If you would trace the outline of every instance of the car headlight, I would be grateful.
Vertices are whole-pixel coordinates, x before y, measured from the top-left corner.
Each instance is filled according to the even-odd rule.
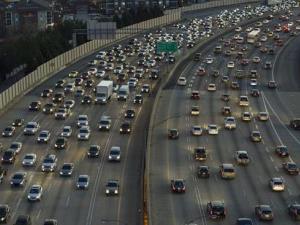
[[[14,184],[12,180],[10,183],[12,186]]]
[[[123,131],[122,127],[121,129],[120,127],[120,131]]]
[[[58,147],[57,143],[56,145],[55,143],[55,147]]]
[[[109,192],[109,190],[106,190],[106,194],[110,193]]]
[[[43,111],[44,112],[47,110],[44,108]]]
[[[109,155],[109,159],[112,159],[112,157],[113,156]]]
[[[117,159],[120,159],[120,156],[118,154]]]
[[[115,190],[114,193],[117,194],[118,192],[118,190]]]

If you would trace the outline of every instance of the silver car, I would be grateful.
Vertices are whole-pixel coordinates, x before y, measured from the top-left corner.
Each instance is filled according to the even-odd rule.
[[[105,192],[107,196],[110,195],[118,195],[119,193],[119,182],[116,180],[109,180],[106,185],[106,189]]]
[[[90,137],[90,132],[91,134],[89,126],[82,126],[79,130],[79,132],[77,136],[78,140],[88,140]]]
[[[109,155],[108,157],[109,161],[120,161],[121,159],[121,151],[120,147],[116,146],[111,147],[111,151],[110,149]]]
[[[41,185],[32,185],[32,186],[29,191],[27,198],[30,201],[40,201],[43,193],[43,189]]]
[[[90,177],[87,175],[79,175],[76,183],[76,187],[79,189],[87,189],[89,185],[89,183]]]
[[[22,146],[23,146],[21,142],[12,142],[9,148],[9,150],[11,150],[15,152],[17,154],[22,150]]]
[[[62,131],[61,134],[62,137],[70,137],[72,133],[72,129],[71,126],[64,126]]]
[[[79,127],[84,126],[88,126],[89,122],[88,124],[88,116],[86,115],[79,115],[78,117],[77,126]]]
[[[34,166],[36,163],[37,159],[37,155],[34,153],[29,153],[25,155],[22,161],[22,165],[25,166]]]
[[[249,156],[248,155],[247,151],[239,150],[241,151],[237,151],[235,155],[235,158],[237,162],[237,164],[245,165],[249,164],[250,160]]]
[[[24,134],[27,135],[35,135],[33,134],[37,133],[38,130],[40,126],[39,125],[37,122],[28,122],[24,129]]]
[[[39,135],[37,139],[37,142],[40,143],[47,143],[50,139],[51,135],[50,131],[46,130],[42,130]]]

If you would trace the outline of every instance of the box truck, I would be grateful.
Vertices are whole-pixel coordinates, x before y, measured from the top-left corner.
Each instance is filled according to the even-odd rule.
[[[96,87],[96,94],[95,103],[106,104],[111,97],[113,90],[113,81],[109,80],[102,80]]]

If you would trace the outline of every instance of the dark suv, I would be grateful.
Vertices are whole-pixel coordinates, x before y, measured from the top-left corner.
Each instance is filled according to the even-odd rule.
[[[207,159],[207,153],[205,147],[198,147],[194,149],[194,156],[196,160],[198,160],[203,161]]]
[[[29,215],[22,215],[18,216],[18,217],[14,225],[31,225],[32,223],[31,224],[31,219]]]
[[[224,202],[218,201],[212,201],[207,203],[207,210],[209,217],[209,218],[214,219],[224,219],[226,215],[225,211],[225,207]]]
[[[290,121],[290,125],[293,129],[297,130],[300,130],[300,118],[295,118],[297,119],[293,119]]]

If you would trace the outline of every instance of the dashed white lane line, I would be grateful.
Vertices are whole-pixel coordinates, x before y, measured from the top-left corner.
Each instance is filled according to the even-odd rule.
[[[70,195],[67,197],[66,204],[65,206],[68,207],[70,202]]]
[[[274,160],[272,156],[270,156],[270,159],[273,163],[274,161]]]
[[[279,170],[278,166],[275,166],[275,169],[278,173],[279,171]]]

